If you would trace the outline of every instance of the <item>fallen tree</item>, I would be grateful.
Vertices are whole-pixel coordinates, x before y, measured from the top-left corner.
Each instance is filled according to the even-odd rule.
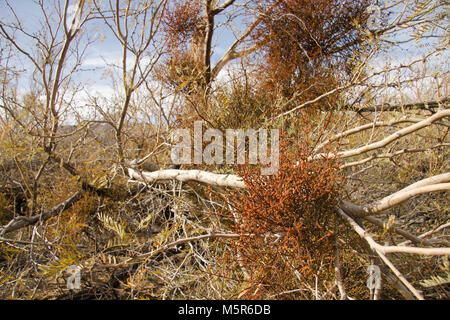
[[[433,290],[438,298],[448,298],[448,257],[449,253],[448,191],[450,187],[448,160],[449,135],[448,72],[440,61],[447,35],[438,27],[446,18],[441,14],[443,3],[389,0],[380,13],[399,12],[367,30],[367,22],[378,18],[366,13],[369,1],[287,0],[244,1],[113,1],[33,1],[42,28],[36,30],[12,1],[4,8],[12,14],[0,17],[0,186],[0,234],[0,298],[15,299],[92,298],[157,299],[381,299],[427,299]],[[289,162],[280,162],[280,174],[265,176],[228,165],[195,162],[198,167],[172,165],[163,169],[173,148],[173,131],[184,127],[184,138],[194,122],[203,119],[202,129],[281,129],[289,149],[300,143],[303,149],[289,152]],[[103,64],[88,58],[103,24],[112,38],[109,42],[120,55],[103,59]],[[82,291],[71,291],[65,286],[69,266],[81,267]],[[423,57],[405,50],[398,61],[392,61],[391,49],[423,41]],[[213,41],[219,33],[232,30],[235,40],[224,52]],[[106,76],[101,92],[95,92],[100,68]],[[93,71],[92,83],[74,75]],[[22,58],[32,67],[22,71]],[[378,266],[383,277],[374,278]],[[211,57],[222,52],[214,65]],[[430,37],[438,41],[430,46]]]
[[[386,256],[390,254],[402,254],[432,256],[450,256],[450,249],[448,241],[437,239],[427,239],[411,233],[394,224],[387,226],[387,223],[375,217],[405,202],[423,194],[443,192],[450,190],[450,173],[448,172],[428,177],[416,182],[383,198],[368,204],[358,205],[348,200],[342,200],[336,213],[359,235],[366,240],[371,251],[379,258],[379,262],[385,266],[383,273],[391,284],[398,289],[405,298],[423,299],[422,294],[402,274]],[[130,168],[128,171],[130,179],[145,184],[151,184],[159,182],[173,180],[181,182],[187,182],[192,181],[211,186],[244,189],[248,187],[239,175],[219,174],[198,170],[160,170],[152,172],[147,172]],[[415,122],[411,126],[398,130],[387,137],[362,147],[342,152],[311,155],[308,161],[317,161],[321,159],[340,158],[348,158],[362,155],[367,152],[383,148],[397,140],[412,134],[450,116],[449,110],[442,110],[427,118],[419,120],[411,120],[405,119],[400,123]],[[409,242],[414,243],[414,246],[396,245],[381,245],[374,241],[367,228],[362,225],[362,220],[377,227],[387,228],[394,233],[404,238]],[[328,139],[326,143],[314,149],[318,151],[327,144],[346,136],[354,134],[365,128],[378,126],[377,122],[358,129],[349,130],[337,138]],[[375,157],[353,164],[358,165],[383,157]],[[416,152],[425,152],[429,148],[424,148]],[[282,239],[283,235],[277,235],[275,239]],[[446,148],[448,144],[444,144],[438,147]],[[343,168],[349,167],[344,164]]]

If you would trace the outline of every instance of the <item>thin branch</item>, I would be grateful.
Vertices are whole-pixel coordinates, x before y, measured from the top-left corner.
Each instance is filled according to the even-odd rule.
[[[345,290],[343,283],[342,277],[340,269],[340,262],[338,254],[336,254],[335,263],[335,285],[337,285],[339,292],[341,297],[340,300],[348,300],[348,296],[346,291]]]
[[[323,142],[315,148],[314,152],[316,152],[324,147],[329,144],[342,138],[367,130],[372,129],[376,127],[390,127],[398,124],[407,123],[417,123],[422,121],[425,119],[415,118],[411,118],[405,119],[396,120],[388,122],[384,122],[378,121],[359,126],[345,131],[335,135]],[[450,124],[442,122],[437,122],[437,124],[443,125],[449,127]]]
[[[235,2],[235,0],[227,0],[220,6],[214,9],[211,13],[214,15],[216,15],[222,12],[223,11]]]
[[[214,186],[241,188],[246,188],[245,184],[239,176],[228,174],[219,174],[198,170],[183,170],[170,169],[166,170],[162,170],[151,172],[142,172],[143,177],[144,175],[146,183],[153,183],[159,181],[177,180],[182,182],[191,181],[195,181]],[[128,171],[130,178],[142,181],[141,175],[135,170],[129,167]]]
[[[49,219],[54,216],[58,215],[62,212],[70,208],[79,200],[80,200],[83,193],[82,191],[78,191],[73,195],[69,198],[59,204],[48,210],[40,214],[29,217],[21,216],[17,217],[12,220],[5,226],[0,226],[0,237],[2,237],[6,234],[30,225],[33,225],[41,221],[43,222]]]
[[[439,242],[449,243],[448,242],[444,240],[434,239],[429,240],[423,239],[433,234],[449,227],[450,227],[450,222],[448,222],[440,226],[433,230],[431,230],[422,234],[417,237],[423,244]],[[411,239],[408,239],[410,240],[401,243],[398,245],[405,245],[409,243],[410,242],[415,242]]]
[[[236,52],[237,47],[242,43],[261,22],[264,16],[269,15],[279,3],[279,1],[275,1],[265,12],[260,14],[247,28],[241,36],[237,39],[235,41],[228,49],[226,53],[220,58],[214,67],[211,72],[211,79],[214,79],[228,62],[234,59],[242,57],[254,51],[258,46],[255,46],[247,50],[244,50],[240,52]]]
[[[402,108],[407,109],[418,108],[424,110],[430,110],[441,107],[441,105],[449,102],[450,98],[447,97],[441,100],[435,100],[426,102],[416,103],[418,102],[401,105],[391,105],[387,103],[375,106],[362,108],[355,110],[359,113],[368,112],[391,111],[398,111]]]
[[[339,152],[336,154],[317,154],[310,159],[332,158],[336,157],[341,158],[346,158],[358,155],[377,149],[384,147],[396,140],[431,125],[435,122],[443,118],[450,116],[450,109],[446,109],[448,110],[443,110],[415,124],[402,129],[383,139],[377,142],[361,147],[347,151]]]
[[[362,228],[349,216],[342,210],[338,209],[339,215],[345,219],[350,225],[358,234],[362,238],[367,241],[369,245],[378,255],[383,261],[391,270],[395,275],[411,292],[416,298],[420,300],[424,300],[423,296],[412,286],[410,282],[406,280],[406,279],[388,259],[380,249],[381,246],[372,239],[363,228]]]
[[[405,148],[397,151],[384,154],[375,154],[371,156],[361,160],[348,163],[345,164],[341,166],[341,169],[363,164],[376,159],[380,159],[384,158],[387,159],[391,159],[397,156],[408,153],[416,153],[430,151],[437,148],[446,147],[450,146],[450,143],[441,143],[443,144],[438,144],[428,148],[419,148],[409,149]]]
[[[115,268],[124,266],[132,264],[135,264],[137,260],[148,258],[168,250],[179,245],[186,243],[208,239],[219,238],[238,238],[242,236],[239,234],[234,234],[210,233],[208,234],[180,239],[165,245],[161,246],[161,247],[150,252],[145,253],[137,255],[117,264],[106,265],[102,265],[101,268]]]
[[[431,192],[440,191],[450,190],[450,183],[439,183],[441,184],[436,184],[419,187],[412,189],[409,187],[401,190],[397,192],[371,204],[360,206],[354,204],[347,201],[342,201],[341,205],[340,205],[343,210],[348,213],[355,217],[366,217],[366,216],[378,214],[415,196],[422,194]]]
[[[147,258],[155,255],[182,244],[197,241],[208,239],[217,238],[238,238],[242,236],[243,235],[237,234],[233,234],[212,233],[204,235],[203,235],[186,238],[177,240],[152,251],[147,253],[141,254],[133,258],[134,259]]]
[[[430,246],[434,244],[434,242],[428,240],[422,239],[409,232],[400,228],[393,226],[392,226],[388,229],[404,237],[410,241],[407,242],[412,242],[419,245],[425,245]],[[364,217],[364,219],[371,223],[378,226],[379,227],[384,228],[385,225],[382,220],[375,218],[377,217],[370,216],[366,216],[368,217]]]

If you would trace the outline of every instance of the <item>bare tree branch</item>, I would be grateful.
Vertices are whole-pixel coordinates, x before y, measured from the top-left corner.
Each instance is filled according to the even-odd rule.
[[[406,148],[392,152],[391,152],[384,154],[375,154],[371,156],[361,160],[343,164],[341,167],[341,169],[363,164],[376,159],[391,159],[400,155],[408,153],[416,153],[429,151],[437,148],[446,147],[450,146],[450,143],[441,143],[443,144],[438,144],[430,147],[428,148],[418,148],[410,149]]]
[[[422,194],[431,192],[440,191],[450,190],[450,183],[439,183],[441,184],[436,184],[419,187],[411,189],[410,187],[401,190],[374,203],[366,205],[360,206],[354,204],[347,201],[342,201],[341,208],[346,212],[350,214],[355,217],[365,217],[370,215],[374,215],[378,214],[415,196]]]
[[[383,247],[378,244],[368,235],[366,231],[362,228],[350,217],[342,210],[338,209],[339,215],[343,217],[358,234],[362,238],[367,241],[369,245],[378,255],[383,261],[392,271],[395,275],[410,291],[416,298],[420,300],[424,300],[423,296],[412,286],[410,282],[406,280],[406,279],[395,267],[387,258],[384,254],[380,247]]]
[[[218,60],[216,64],[213,68],[211,72],[211,78],[214,79],[228,62],[237,58],[243,57],[248,54],[254,51],[258,46],[258,45],[252,47],[248,49],[244,50],[240,52],[236,52],[237,47],[242,43],[261,22],[264,16],[269,15],[275,8],[279,3],[278,1],[275,1],[265,12],[260,14],[247,28],[241,36],[237,39],[235,41],[228,49],[224,55]]]
[[[314,150],[314,152],[317,152],[324,147],[329,144],[340,139],[360,132],[378,127],[388,127],[404,123],[417,123],[422,121],[425,119],[415,118],[409,118],[407,119],[401,119],[388,122],[377,121],[359,126],[345,131],[341,133],[335,135],[318,145]],[[442,125],[450,127],[450,123],[437,122],[436,124]]]
[[[335,157],[342,158],[346,158],[358,155],[377,149],[384,147],[389,144],[401,138],[414,132],[429,126],[435,122],[443,118],[450,116],[450,109],[440,111],[424,120],[416,124],[407,127],[396,132],[380,141],[361,147],[351,150],[339,152],[335,155],[331,154],[317,154],[310,159],[332,158]]]
[[[7,225],[0,227],[0,238],[6,234],[30,225],[33,225],[39,222],[43,222],[51,218],[72,207],[77,201],[81,199],[83,192],[79,191],[73,195],[69,198],[59,204],[48,210],[40,214],[29,217],[20,216],[10,221]]]
[[[241,188],[245,188],[245,184],[240,177],[236,175],[226,174],[217,174],[199,170],[183,170],[169,169],[167,170],[163,170],[151,172],[142,172],[142,176],[146,179],[145,183],[153,183],[159,181],[164,181],[175,180],[183,182],[191,181],[195,181],[215,186],[228,187]],[[136,170],[129,168],[128,170],[129,176],[133,179],[142,181],[141,175]]]
[[[391,105],[387,103],[375,106],[362,108],[355,110],[359,113],[368,112],[393,111],[397,111],[401,110],[401,108],[405,109],[420,108],[418,109],[433,111],[433,109],[439,108],[444,104],[448,103],[450,100],[448,97],[441,100],[436,100],[418,103],[410,103],[402,105]]]
[[[418,245],[422,245],[431,246],[435,244],[436,244],[436,242],[431,240],[422,239],[422,237],[420,236],[416,236],[413,234],[407,231],[402,229],[395,226],[391,226],[389,229],[398,234],[409,240],[406,242],[412,242]],[[372,216],[367,216],[363,219],[378,226],[379,227],[384,228],[385,225],[382,220]],[[405,244],[407,243],[405,243],[403,243],[398,245],[402,246],[400,245]]]

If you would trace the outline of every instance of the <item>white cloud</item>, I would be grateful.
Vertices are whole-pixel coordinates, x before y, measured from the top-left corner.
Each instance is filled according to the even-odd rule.
[[[111,65],[119,66],[121,63],[121,54],[119,53],[110,53],[108,54],[98,54],[97,56],[88,58],[84,61],[82,65],[85,67],[96,68],[103,68],[108,66]]]
[[[122,68],[122,52],[112,52],[107,54],[101,53],[95,56],[91,56],[90,58],[85,59],[82,65],[83,67],[96,68],[104,68],[113,66]],[[130,55],[127,59],[127,66],[126,64],[127,69],[132,68],[135,62],[135,57]],[[150,57],[143,57],[140,62],[142,67],[147,66],[151,61]]]

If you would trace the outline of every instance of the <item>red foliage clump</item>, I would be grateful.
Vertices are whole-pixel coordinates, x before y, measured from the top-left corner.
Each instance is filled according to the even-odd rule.
[[[329,91],[331,87],[338,85],[342,76],[352,72],[348,64],[353,56],[355,51],[360,47],[364,36],[355,23],[363,24],[367,16],[366,9],[371,1],[363,0],[342,1],[338,0],[285,0],[280,2],[270,15],[264,18],[254,34],[254,38],[262,42],[262,50],[265,63],[261,65],[261,85],[265,90],[290,98],[298,92],[302,92],[295,103],[302,103]],[[267,6],[275,2],[275,0],[265,0],[260,2]]]
[[[184,46],[186,50],[189,41],[198,28],[201,23],[201,6],[198,0],[190,1],[186,1],[174,0],[166,13],[163,26],[164,31],[169,41],[169,47],[172,49],[176,49],[180,46]]]
[[[233,191],[228,198],[234,209],[235,229],[242,236],[233,241],[231,254],[250,278],[248,282],[257,284],[253,290],[247,288],[242,296],[246,298],[269,298],[280,293],[299,288],[317,277],[325,280],[332,275],[334,256],[335,211],[337,207],[341,187],[343,180],[338,171],[338,164],[336,160],[309,160],[310,154],[307,147],[297,146],[294,151],[282,146],[280,152],[280,167],[277,175],[261,176],[257,168],[246,168],[240,173],[248,188],[245,192]],[[283,294],[284,298],[293,296]]]

